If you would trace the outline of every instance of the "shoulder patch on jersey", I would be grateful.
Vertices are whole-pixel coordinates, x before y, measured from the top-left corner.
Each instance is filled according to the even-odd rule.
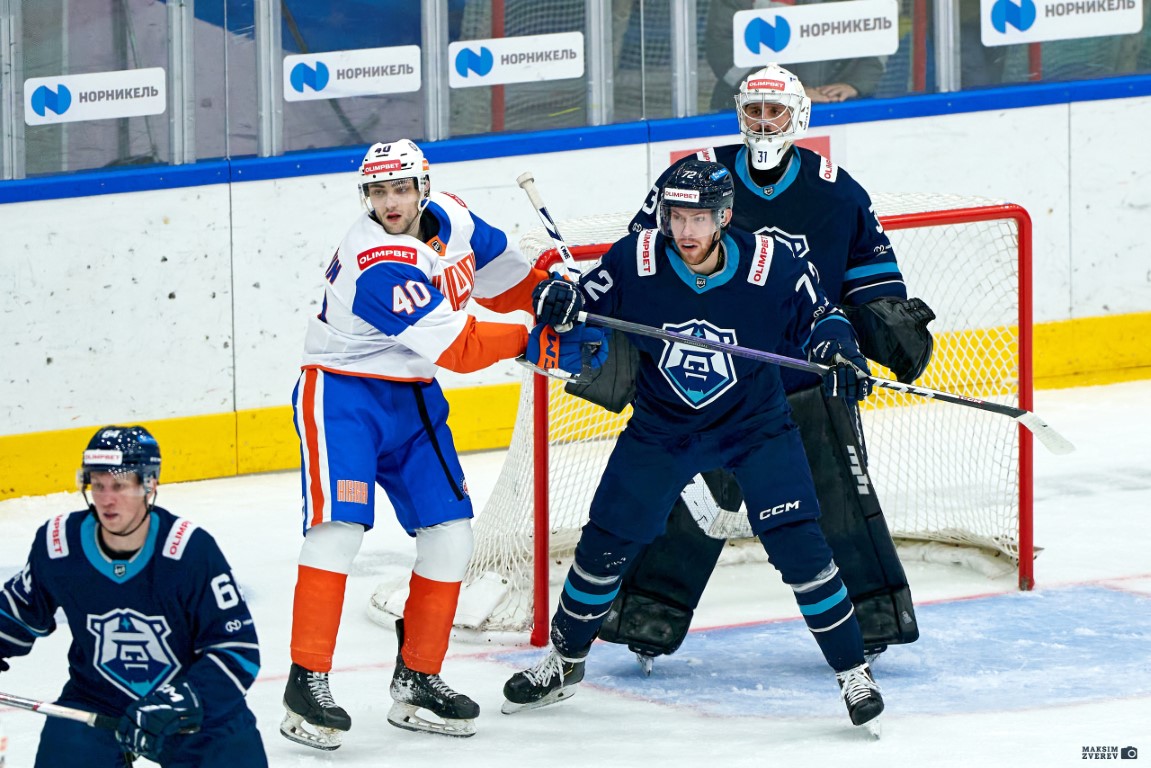
[[[715,150],[712,146],[698,150],[696,153],[697,158],[702,161],[715,162]]]
[[[819,177],[828,182],[835,182],[838,174],[838,166],[830,160],[820,155],[820,160]]]
[[[67,557],[69,553],[66,531],[66,521],[69,514],[55,516],[46,526],[46,543],[48,554],[51,559],[56,559]]]
[[[194,531],[199,527],[195,522],[177,517],[161,551],[162,556],[175,560],[180,560]]]
[[[637,273],[641,276],[650,276],[656,274],[656,262],[654,248],[656,230],[642,230],[637,238],[636,257]]]
[[[762,287],[766,284],[775,247],[775,240],[772,236],[759,234],[755,239],[756,245],[747,278],[748,282]]]
[[[373,265],[382,261],[397,262],[416,266],[418,259],[418,254],[414,247],[390,244],[372,248],[359,254],[356,258],[356,262],[362,272]]]

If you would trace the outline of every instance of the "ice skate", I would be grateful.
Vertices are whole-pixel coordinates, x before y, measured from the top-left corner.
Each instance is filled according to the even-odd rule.
[[[853,725],[867,725],[870,733],[878,738],[879,732],[877,719],[884,709],[884,703],[878,687],[873,679],[868,665],[864,663],[844,672],[836,673],[842,699],[846,705]]]
[[[322,750],[335,750],[341,745],[343,733],[350,730],[351,720],[346,711],[336,705],[330,691],[327,673],[313,672],[293,663],[283,699],[286,714],[280,726],[281,735],[295,742]]]
[[[477,704],[467,696],[453,690],[439,675],[420,672],[410,669],[403,661],[402,654],[398,653],[395,671],[390,688],[390,694],[395,702],[387,716],[388,721],[394,726],[408,730],[433,733],[455,737],[469,737],[475,734],[475,720],[481,710]],[[395,621],[399,648],[403,647],[403,619]],[[428,719],[417,714],[420,709],[432,712],[440,721]]]
[[[523,710],[541,707],[571,697],[584,677],[585,660],[564,659],[553,647],[541,661],[531,668],[515,674],[505,683],[504,692],[506,700],[500,710],[505,714],[512,714]]]

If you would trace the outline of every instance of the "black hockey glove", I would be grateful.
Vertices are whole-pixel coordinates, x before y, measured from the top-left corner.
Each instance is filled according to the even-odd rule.
[[[0,672],[9,671],[10,667],[6,659],[0,657]]]
[[[823,374],[823,392],[830,397],[837,397],[845,400],[849,403],[856,403],[866,398],[872,391],[869,368],[866,360],[854,344],[838,340],[826,340],[815,345],[809,356],[810,361],[830,366],[828,371]]]
[[[122,748],[127,752],[141,756],[157,762],[166,737],[179,733],[196,733],[201,727],[203,716],[203,710],[197,694],[185,680],[164,685],[129,705],[118,725],[116,736]]]
[[[843,307],[844,311],[850,320],[859,338],[859,346],[868,358],[888,367],[901,383],[911,383],[921,376],[930,361],[933,350],[933,338],[926,325],[937,316],[923,300],[916,298],[905,300],[893,298],[879,298],[859,307]]]
[[[532,300],[537,322],[550,325],[559,333],[565,333],[571,330],[576,320],[577,314],[583,309],[584,301],[578,285],[554,273],[551,278],[542,281],[533,289]]]

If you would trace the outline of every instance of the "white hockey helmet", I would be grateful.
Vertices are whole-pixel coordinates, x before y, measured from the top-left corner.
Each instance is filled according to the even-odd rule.
[[[776,64],[769,65],[745,77],[735,98],[740,126],[754,168],[768,170],[777,167],[791,144],[806,134],[810,120],[811,102],[802,84],[794,74]]]
[[[419,147],[412,140],[402,139],[388,143],[376,143],[371,146],[362,161],[359,170],[359,186],[362,200],[370,212],[371,208],[367,187],[370,183],[414,178],[420,194],[420,211],[427,204],[430,192],[430,170],[428,162]]]

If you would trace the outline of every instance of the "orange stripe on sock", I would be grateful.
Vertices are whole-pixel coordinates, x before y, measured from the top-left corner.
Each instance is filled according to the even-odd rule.
[[[309,486],[312,505],[312,515],[309,525],[314,526],[324,521],[324,492],[320,470],[319,441],[318,430],[315,419],[315,406],[318,372],[310,369],[304,372],[304,414],[304,437],[307,448]]]
[[[291,639],[291,658],[293,662],[315,672],[329,672],[332,667],[332,662],[342,609],[347,575],[300,565],[294,599]]]
[[[450,633],[461,588],[461,582],[440,582],[425,578],[413,572],[410,582],[410,592],[404,610],[404,643],[401,653],[405,664],[411,669],[429,674],[439,674],[447,651]]]

